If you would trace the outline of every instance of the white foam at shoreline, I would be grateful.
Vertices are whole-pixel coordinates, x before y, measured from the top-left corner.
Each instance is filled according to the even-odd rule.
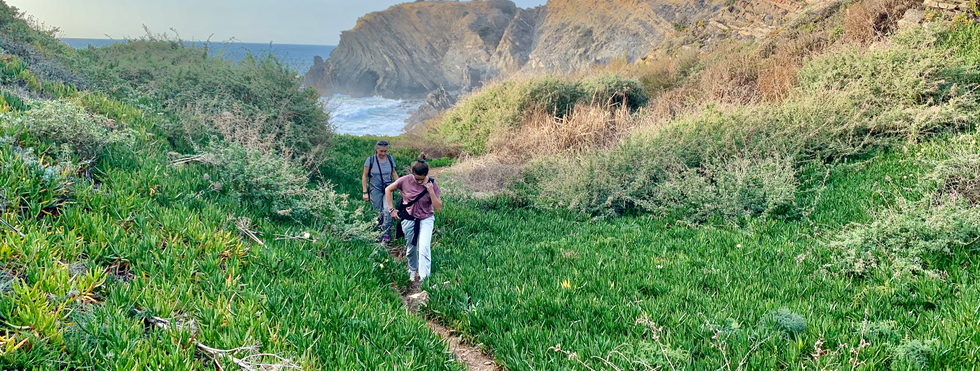
[[[405,121],[421,105],[421,101],[395,100],[379,97],[353,98],[339,93],[329,98],[320,98],[324,101],[325,109],[330,115],[330,122],[335,128],[336,133],[356,135],[396,136],[402,134],[405,125]]]

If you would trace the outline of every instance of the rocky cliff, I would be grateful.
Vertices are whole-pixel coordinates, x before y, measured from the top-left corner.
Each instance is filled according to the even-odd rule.
[[[776,29],[788,14],[800,8],[802,3],[795,0],[549,0],[545,6],[523,10],[506,0],[462,2],[425,1],[401,4],[362,17],[353,29],[342,33],[339,45],[325,62],[315,64],[306,75],[305,85],[315,87],[324,95],[342,93],[354,96],[380,95],[391,98],[424,98],[441,87],[447,92],[439,94],[440,103],[480,86],[485,80],[522,73],[568,72],[616,58],[632,61],[645,56],[667,40],[700,35],[704,38],[762,37]]]
[[[477,1],[473,2],[418,2],[396,5],[384,11],[369,14],[361,18],[353,29],[342,33],[340,43],[325,63],[313,67],[307,75],[305,85],[317,88],[322,94],[343,93],[355,96],[380,95],[393,98],[421,98],[441,87],[452,92],[470,89],[497,75],[491,61],[513,20],[525,13],[509,1]],[[515,43],[510,36],[507,43]]]

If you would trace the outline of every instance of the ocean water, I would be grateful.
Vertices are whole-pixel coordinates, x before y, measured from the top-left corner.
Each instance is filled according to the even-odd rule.
[[[330,52],[336,47],[331,45],[270,44],[233,42],[211,42],[209,52],[213,55],[221,55],[228,59],[239,61],[243,59],[248,52],[255,54],[262,54],[270,52],[279,59],[288,65],[290,69],[304,75],[313,64],[314,56],[321,56],[324,60],[328,59]],[[75,48],[84,48],[89,46],[98,47],[106,46],[119,42],[126,42],[123,40],[74,38],[64,38],[60,40]],[[203,45],[203,42],[193,42],[194,44]]]
[[[353,98],[339,93],[331,97],[320,98],[324,103],[325,109],[330,115],[330,121],[337,133],[356,135],[396,136],[402,134],[405,124],[405,120],[410,117],[413,112],[418,109],[422,102],[417,100],[396,100],[379,97]]]
[[[356,135],[396,136],[402,134],[406,120],[421,105],[422,101],[388,99],[381,97],[354,98],[339,94],[332,97],[322,97],[325,109],[330,115],[330,123],[334,126],[337,133]],[[242,60],[249,51],[254,54],[270,52],[289,66],[292,70],[304,75],[312,65],[315,56],[320,56],[326,60],[335,46],[323,45],[275,44],[269,44],[247,43],[225,43],[211,42],[209,52],[213,55],[221,55],[230,60]],[[98,39],[65,38],[61,41],[75,48],[96,47],[106,46],[123,40]]]

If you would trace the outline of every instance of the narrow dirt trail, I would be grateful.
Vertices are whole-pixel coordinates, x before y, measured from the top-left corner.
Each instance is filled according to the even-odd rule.
[[[457,361],[465,365],[468,371],[502,371],[503,369],[489,356],[485,354],[478,348],[464,342],[461,337],[457,335],[455,331],[432,320],[426,319],[427,327],[441,338],[448,346],[449,350],[455,354]],[[402,301],[404,306],[412,313],[418,315],[418,309],[426,305],[429,299],[427,292],[418,290],[418,289],[410,286],[407,291],[402,294]],[[404,257],[404,249],[393,249],[389,251],[393,258]]]

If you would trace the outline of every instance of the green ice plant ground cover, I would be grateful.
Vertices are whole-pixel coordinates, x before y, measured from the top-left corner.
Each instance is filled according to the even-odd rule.
[[[283,358],[305,369],[403,369],[460,370],[442,342],[416,317],[407,314],[389,283],[396,269],[371,244],[334,237],[321,225],[307,227],[242,203],[216,185],[230,181],[216,167],[205,164],[171,165],[169,153],[175,150],[161,129],[173,119],[173,113],[154,115],[164,105],[144,96],[127,103],[103,93],[82,90],[40,77],[17,58],[7,54],[0,63],[6,113],[0,117],[0,216],[15,229],[0,225],[0,369],[45,370],[72,369],[128,370],[137,369],[194,370],[237,367],[231,357],[255,363],[283,363]],[[257,233],[265,245],[255,244],[239,233],[236,223],[251,218],[244,225]],[[195,348],[197,343],[220,349],[253,348],[212,357]],[[167,329],[156,328],[154,316],[171,321]],[[8,90],[34,97],[19,103]]]
[[[492,349],[498,361],[510,370],[793,369],[964,369],[980,363],[980,333],[977,329],[980,293],[975,282],[980,220],[975,198],[980,164],[975,121],[970,119],[955,129],[895,142],[829,162],[811,161],[800,164],[795,177],[801,185],[795,193],[796,215],[782,218],[751,218],[696,224],[680,215],[630,215],[613,219],[590,219],[577,214],[524,206],[532,196],[451,203],[438,218],[434,276],[425,288],[432,296],[426,314],[460,330],[465,336]],[[975,25],[958,26],[934,46],[964,59],[946,65],[962,90],[976,88],[976,50],[968,49],[977,39]],[[888,130],[866,130],[862,136],[871,141],[888,136]],[[886,116],[873,116],[891,125]]]
[[[438,222],[434,277],[426,287],[432,298],[426,313],[462,331],[465,336],[492,349],[498,361],[510,370],[781,369],[959,369],[980,363],[980,331],[976,330],[980,292],[974,278],[978,273],[976,255],[966,251],[952,254],[955,261],[940,279],[920,275],[900,277],[881,269],[864,278],[838,272],[838,252],[827,246],[848,224],[872,221],[869,211],[887,207],[901,199],[914,200],[923,197],[916,185],[923,173],[914,158],[918,147],[907,153],[897,152],[831,168],[823,193],[807,196],[815,211],[806,221],[751,221],[745,226],[690,227],[667,219],[640,216],[598,221],[567,214],[509,208],[500,200],[449,203]]]
[[[209,179],[222,181],[200,164],[177,168],[166,165],[165,145],[143,136],[133,146],[109,146],[93,171],[97,184],[50,173],[52,159],[27,155],[24,149],[8,142],[0,146],[6,203],[18,206],[4,209],[3,219],[13,222],[26,238],[6,228],[0,231],[0,270],[3,286],[0,308],[2,337],[22,346],[0,356],[0,369],[60,369],[64,367],[129,370],[136,368],[195,369],[211,368],[210,362],[196,355],[191,339],[221,349],[257,345],[261,351],[289,358],[306,368],[377,369],[409,368],[456,369],[441,343],[419,320],[404,313],[397,296],[369,262],[374,245],[356,242],[344,242],[323,233],[261,219],[252,228],[260,232],[266,247],[244,243],[229,218],[249,215],[249,211],[208,192]],[[148,329],[143,320],[151,316],[187,321],[193,320],[196,325],[164,331]],[[276,235],[298,235],[309,231],[317,242],[275,239]],[[67,199],[59,199],[63,192],[48,192],[56,186],[67,189]]]

